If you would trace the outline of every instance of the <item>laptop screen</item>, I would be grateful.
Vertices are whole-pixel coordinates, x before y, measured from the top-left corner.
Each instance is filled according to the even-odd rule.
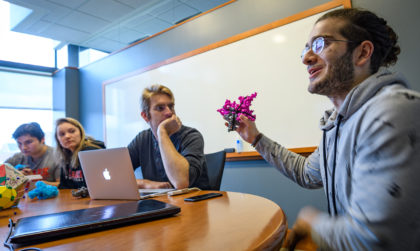
[[[143,200],[138,201],[85,209],[69,211],[44,215],[22,218],[17,221],[12,235],[10,238],[10,243],[24,243],[36,241],[38,242],[46,239],[51,240],[52,237],[65,237],[71,234],[78,234],[95,231],[105,228],[114,227],[124,224],[149,220],[163,217],[173,215],[180,212],[180,208],[157,200]]]

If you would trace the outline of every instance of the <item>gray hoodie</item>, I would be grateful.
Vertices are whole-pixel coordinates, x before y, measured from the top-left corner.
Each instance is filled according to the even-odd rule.
[[[392,74],[386,70],[381,70],[351,90],[338,112],[334,109],[326,111],[319,125],[325,134],[317,150],[307,158],[295,154],[264,136],[256,146],[256,150],[270,163],[291,179],[306,188],[315,188],[324,187],[328,200],[329,214],[322,214],[312,225],[312,237],[322,250],[420,250],[420,185],[417,180],[420,175],[420,93],[407,89],[405,80],[400,74]]]

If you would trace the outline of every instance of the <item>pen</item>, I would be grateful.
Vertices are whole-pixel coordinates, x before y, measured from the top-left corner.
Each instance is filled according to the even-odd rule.
[[[199,191],[200,189],[195,187],[193,188],[186,188],[173,191],[168,192],[168,195],[171,196],[184,194],[192,191]]]

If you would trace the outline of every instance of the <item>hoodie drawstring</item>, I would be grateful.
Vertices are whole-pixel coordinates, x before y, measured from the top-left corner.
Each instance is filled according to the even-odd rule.
[[[337,211],[335,193],[335,172],[336,168],[337,150],[337,145],[339,129],[341,122],[342,118],[343,117],[339,114],[337,118],[337,122],[336,129],[334,145],[334,156],[332,170],[332,179],[331,183],[332,199],[333,203],[334,215],[337,215]],[[331,216],[331,209],[329,195],[328,177],[327,168],[326,146],[326,132],[324,129],[323,134],[323,150],[324,168],[326,183],[326,187],[328,210],[328,212]]]

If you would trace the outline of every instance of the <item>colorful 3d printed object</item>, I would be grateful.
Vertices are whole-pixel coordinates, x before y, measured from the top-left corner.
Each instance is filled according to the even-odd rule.
[[[234,131],[239,125],[239,118],[241,114],[242,114],[252,121],[255,121],[256,117],[253,113],[254,111],[249,109],[253,100],[257,95],[256,91],[255,93],[245,97],[241,96],[237,99],[239,99],[239,103],[236,103],[236,101],[231,102],[228,98],[225,102],[224,106],[220,109],[217,110],[224,118],[228,123],[228,132],[230,131]]]
[[[3,163],[5,164],[0,164],[0,186],[4,186],[13,188],[17,194],[11,206],[10,207],[17,205],[21,197],[24,195],[25,191],[24,189],[26,184],[28,180],[29,179],[14,167],[7,163]]]
[[[0,209],[5,209],[9,208],[14,205],[17,198],[17,194],[16,190],[9,186],[0,186]]]
[[[28,196],[32,199],[36,197],[41,200],[50,198],[55,197],[58,195],[58,188],[54,186],[45,184],[43,181],[39,181],[35,183],[36,188],[28,192]]]

